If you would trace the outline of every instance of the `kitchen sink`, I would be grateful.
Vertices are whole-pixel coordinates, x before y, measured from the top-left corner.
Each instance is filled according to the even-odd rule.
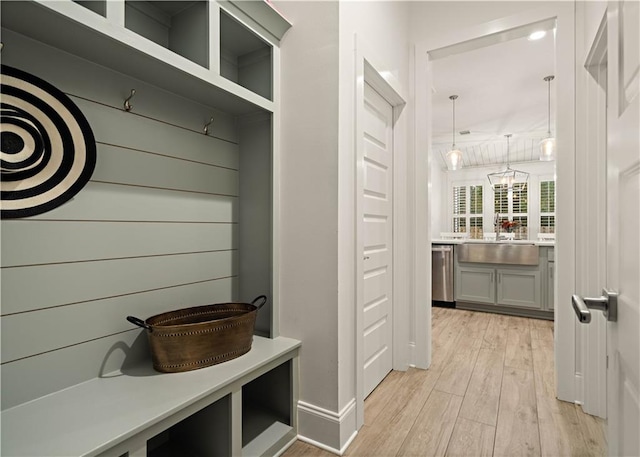
[[[456,248],[457,256],[459,262],[475,263],[486,263],[533,266],[539,264],[539,247],[531,243],[523,244],[522,241],[515,242],[511,240],[483,243],[463,243]]]

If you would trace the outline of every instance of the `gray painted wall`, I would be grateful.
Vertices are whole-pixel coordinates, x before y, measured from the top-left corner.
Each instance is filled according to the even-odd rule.
[[[407,2],[300,2],[276,1],[275,7],[294,24],[281,44],[282,125],[281,134],[281,236],[283,241],[280,251],[281,291],[280,322],[282,334],[303,340],[300,358],[300,399],[304,404],[299,415],[299,434],[339,451],[355,431],[355,413],[349,405],[355,396],[356,353],[355,260],[355,180],[356,172],[354,125],[354,107],[356,84],[354,45],[355,37],[370,50],[386,65],[382,70],[389,71],[407,88],[409,79],[408,6]],[[396,133],[406,144],[408,109],[398,122]]]
[[[276,6],[295,26],[290,29],[281,45],[281,84],[283,91],[281,98],[282,127],[281,176],[281,288],[280,325],[283,334],[303,341],[300,365],[300,400],[331,411],[338,411],[338,308],[337,304],[338,278],[338,99],[339,61],[338,6],[337,2],[278,2]]]
[[[124,320],[129,314],[144,318],[161,312],[189,306],[252,298],[254,293],[270,293],[270,280],[244,294],[240,290],[240,154],[238,121],[231,116],[73,56],[3,29],[3,62],[39,76],[65,92],[78,105],[92,126],[98,145],[97,167],[89,184],[67,204],[36,217],[2,221],[2,307],[0,320],[2,331],[2,405],[4,409],[118,369],[125,371],[135,363],[151,363],[144,332]],[[269,164],[271,147],[270,134],[245,128],[246,150]],[[132,87],[136,89],[132,113],[123,112],[121,105]],[[212,116],[216,117],[210,136],[201,134],[202,125]],[[263,276],[270,277],[270,258],[257,263]],[[264,332],[269,333],[269,311],[259,318]],[[268,167],[262,185],[271,179]],[[247,266],[247,274],[256,276],[251,267]]]

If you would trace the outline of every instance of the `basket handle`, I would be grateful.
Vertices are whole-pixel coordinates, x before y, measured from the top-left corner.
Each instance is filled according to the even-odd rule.
[[[131,323],[147,330],[151,332],[152,331],[152,327],[142,320],[133,316],[127,316],[126,319]]]
[[[267,302],[267,298],[265,295],[261,295],[257,297],[250,303],[258,308],[256,309],[259,310]],[[260,303],[256,305],[256,302],[259,302],[260,300]]]

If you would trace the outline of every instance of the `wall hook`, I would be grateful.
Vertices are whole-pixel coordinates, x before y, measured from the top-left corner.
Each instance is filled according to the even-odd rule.
[[[131,89],[131,93],[130,93],[129,97],[126,98],[124,102],[124,110],[128,112],[132,110],[132,106],[130,102],[130,101],[133,97],[135,95],[136,91],[135,89]]]
[[[211,117],[209,122],[204,125],[203,129],[203,133],[208,136],[209,128],[214,121],[214,119],[215,118]]]

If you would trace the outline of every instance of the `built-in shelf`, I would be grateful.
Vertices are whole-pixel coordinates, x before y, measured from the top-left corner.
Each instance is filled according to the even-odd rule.
[[[220,15],[220,75],[248,89],[265,98],[272,100],[272,46],[257,36],[228,14],[221,10]]]
[[[292,362],[290,361],[269,371],[243,386],[242,395],[243,414],[242,439],[243,451],[244,455],[263,455],[283,439],[288,440],[293,438],[292,415],[292,402],[290,393],[292,386]]]
[[[103,17],[106,17],[106,0],[72,0],[76,3],[86,8]]]
[[[275,104],[267,98],[234,82],[182,55],[145,37],[125,27],[112,23],[79,3],[68,1],[51,2],[40,0],[4,2],[0,3],[2,26],[95,63],[142,80],[177,94],[234,115],[244,115],[258,111],[273,112]]]
[[[293,427],[284,423],[277,421],[269,411],[257,409],[243,410],[243,442],[242,453],[246,456],[271,455],[276,450],[280,449],[290,441],[296,437]],[[244,444],[244,434],[253,437]]]
[[[258,294],[268,294],[271,303],[259,315],[255,330],[272,338],[255,337],[249,353],[219,365],[183,373],[163,374],[154,371],[150,362],[107,374],[85,369],[80,377],[69,377],[68,384],[59,383],[42,394],[37,389],[1,412],[3,435],[0,455],[92,455],[161,457],[165,455],[275,455],[296,437],[297,370],[299,341],[278,337],[278,310],[273,285],[278,283],[272,258],[277,205],[274,201],[274,175],[268,171],[278,168],[273,129],[277,106],[273,91],[279,40],[290,26],[267,2],[218,1],[66,0],[1,1],[0,5],[2,26],[7,38],[2,59],[24,62],[47,62],[50,66],[38,65],[44,80],[54,74],[66,82],[68,73],[76,76],[88,68],[97,77],[87,94],[69,93],[86,105],[91,102],[113,112],[113,116],[95,116],[96,130],[121,132],[113,120],[122,115],[123,99],[109,93],[106,102],[92,94],[103,96],[98,80],[125,97],[133,87],[138,89],[134,105],[135,122],[142,124],[156,118],[147,117],[144,109],[157,110],[150,93],[184,103],[197,111],[177,109],[174,117],[200,118],[200,108],[206,113],[196,131],[186,131],[185,149],[210,140],[212,153],[226,154],[227,148],[202,134],[201,126],[215,113],[217,123],[233,133],[234,143],[229,147],[238,154],[241,165],[224,171],[238,174],[240,192],[233,204],[240,207],[237,222],[239,261],[232,257],[233,268],[239,262],[242,280],[233,284],[231,293],[249,301]],[[15,379],[50,379],[69,367],[61,362],[54,372],[50,363],[37,361],[16,374]],[[134,329],[89,340],[96,354],[124,347]],[[50,56],[72,57],[73,65],[66,67]],[[153,135],[146,125],[134,131],[139,138]],[[233,64],[221,69],[220,54]],[[88,358],[73,358],[74,363],[89,365]],[[71,93],[80,79],[72,79]],[[115,90],[121,79],[127,83]],[[242,252],[251,253],[245,262]]]
[[[209,68],[209,38],[208,1],[159,1],[125,0],[125,27],[150,40],[176,53],[205,68]]]
[[[160,433],[147,441],[147,457],[169,457],[178,455],[183,457],[212,456],[224,456],[231,455],[231,426],[230,422],[231,412],[230,394],[219,400]]]

